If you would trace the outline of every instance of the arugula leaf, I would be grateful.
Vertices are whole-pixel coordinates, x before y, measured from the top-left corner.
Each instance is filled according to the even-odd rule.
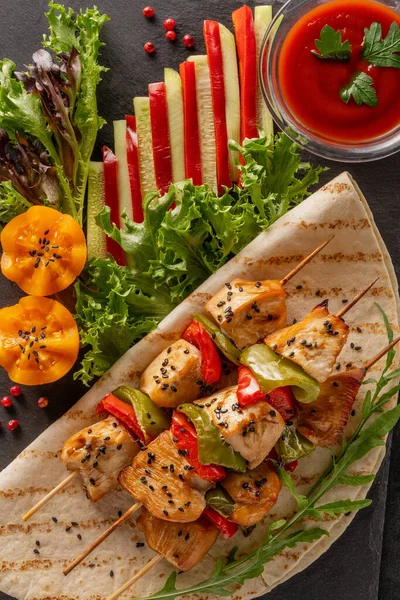
[[[144,223],[138,224],[124,217],[125,228],[120,230],[111,223],[109,208],[105,208],[97,217],[97,224],[125,250],[130,264],[119,276],[112,258],[100,264],[105,279],[99,282],[100,290],[94,307],[91,281],[96,280],[100,262],[90,263],[84,276],[87,286],[78,282],[79,300],[77,307],[77,319],[82,331],[82,344],[88,347],[79,376],[87,383],[95,376],[103,374],[110,365],[112,345],[108,345],[108,337],[115,337],[111,326],[107,326],[103,335],[100,330],[105,324],[106,315],[111,323],[113,314],[117,324],[120,320],[115,302],[114,277],[117,278],[117,291],[122,286],[121,296],[134,289],[137,301],[123,305],[124,322],[133,333],[121,337],[115,350],[114,362],[138,339],[157,326],[162,317],[191,293],[210,276],[279,217],[310,194],[310,186],[317,182],[323,169],[302,163],[297,146],[282,133],[277,136],[246,141],[244,147],[234,145],[243,153],[245,165],[239,165],[242,170],[242,187],[219,196],[206,185],[194,187],[190,181],[173,184],[167,194],[161,197],[155,192],[147,193],[144,203]],[[141,310],[143,297],[155,299],[144,325]],[[155,303],[165,297],[165,310],[157,310]],[[101,356],[103,346],[107,358],[103,363]],[[174,202],[176,208],[169,210]]]
[[[312,50],[311,51],[314,55],[320,59],[327,60],[337,59],[338,60],[348,60],[350,57],[352,47],[348,40],[342,42],[342,35],[341,31],[336,31],[328,25],[325,25],[320,32],[320,39],[315,40],[315,44],[319,52]]]
[[[360,510],[367,507],[371,505],[372,501],[369,499],[362,500],[344,500],[333,502],[323,505],[316,506],[316,510],[320,513],[328,515],[335,518],[343,514],[347,514],[347,513]]]
[[[368,106],[374,107],[378,105],[378,99],[375,88],[373,87],[374,83],[372,78],[364,72],[357,72],[352,79],[350,83],[341,90],[340,95],[341,99],[347,104],[349,103],[352,96],[358,106],[365,104]]]
[[[397,22],[392,23],[386,38],[382,39],[382,25],[374,21],[370,28],[365,28],[364,46],[363,57],[371,64],[378,67],[392,67],[400,69],[400,55],[395,53],[400,53],[400,28]]]
[[[277,470],[279,477],[283,485],[288,489],[291,494],[295,499],[298,505],[298,508],[301,509],[306,505],[307,501],[306,496],[297,493],[295,489],[293,481],[289,473],[285,469],[284,467],[280,466]]]

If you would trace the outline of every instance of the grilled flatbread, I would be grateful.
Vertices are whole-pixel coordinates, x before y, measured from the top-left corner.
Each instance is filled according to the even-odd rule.
[[[62,569],[88,544],[116,518],[119,510],[125,511],[132,503],[132,498],[122,490],[112,491],[96,503],[89,502],[78,480],[53,499],[25,525],[20,516],[68,474],[59,457],[63,443],[76,432],[98,420],[94,411],[100,398],[120,384],[127,383],[138,387],[141,374],[157,355],[177,340],[195,312],[202,312],[206,303],[226,282],[239,278],[253,280],[282,279],[295,264],[334,233],[336,238],[287,285],[287,325],[302,318],[325,297],[333,315],[342,305],[342,300],[351,298],[379,274],[380,280],[368,294],[346,317],[349,328],[348,340],[337,360],[342,367],[350,362],[360,368],[387,340],[383,324],[374,302],[378,302],[386,312],[395,332],[399,331],[397,283],[389,256],[361,192],[348,174],[344,173],[279,220],[204,284],[161,323],[158,329],[135,346],[65,415],[50,427],[0,474],[1,590],[21,600],[103,600],[150,560],[155,554],[147,547],[136,548],[136,542],[144,542],[143,534],[130,523],[124,525],[86,561],[67,577],[62,576]],[[243,585],[233,596],[238,600],[260,596],[313,562],[339,537],[353,517],[344,517],[320,523],[331,535],[312,544],[300,545],[278,556],[266,566],[262,576]],[[297,507],[285,488],[281,490],[278,502],[247,539],[239,532],[233,540],[225,541],[220,537],[214,547],[225,557],[232,546],[239,545],[241,553],[250,551],[259,545],[270,521],[289,516]],[[305,493],[331,460],[328,448],[318,448],[313,454],[301,460],[294,477],[299,493]],[[129,593],[133,596],[145,596],[158,589],[173,567],[165,560],[157,564],[153,573],[136,584]],[[215,565],[214,556],[209,552],[200,564],[190,571],[179,576],[179,586],[186,586],[207,577]],[[355,466],[353,473],[376,473],[384,456],[383,448],[376,448]],[[367,494],[368,486],[362,488],[336,487],[324,501],[361,498]],[[344,434],[352,432],[360,419],[360,406],[368,387],[363,385]],[[371,371],[371,378],[380,372],[383,361]],[[40,554],[33,554],[36,539],[40,541]],[[72,521],[80,526],[66,532]],[[78,530],[82,535],[82,542],[77,537]],[[361,348],[356,352],[351,343]]]

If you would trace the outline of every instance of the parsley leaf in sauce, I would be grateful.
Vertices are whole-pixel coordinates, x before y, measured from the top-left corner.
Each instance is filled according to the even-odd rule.
[[[364,72],[357,72],[350,83],[341,90],[340,95],[342,100],[347,104],[349,103],[352,96],[359,107],[363,104],[374,107],[378,105],[378,99],[375,88],[373,86],[374,83],[372,78]]]
[[[400,53],[400,29],[398,23],[394,22],[391,25],[386,38],[382,39],[382,27],[379,23],[374,22],[369,29],[365,28],[364,48],[363,57],[367,61],[374,66],[379,67],[392,67],[400,69],[400,55],[395,53]]]
[[[315,44],[319,52],[315,50],[310,50],[314,55],[320,59],[329,60],[335,59],[340,60],[348,60],[350,57],[352,47],[348,40],[342,42],[342,35],[341,31],[336,31],[328,25],[325,25],[320,32],[320,39],[315,40]]]

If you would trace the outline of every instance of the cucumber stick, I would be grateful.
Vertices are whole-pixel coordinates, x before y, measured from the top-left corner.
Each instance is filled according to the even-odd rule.
[[[143,199],[149,191],[157,190],[154,162],[150,115],[150,105],[148,97],[135,97],[133,102],[136,120],[139,155],[139,167]]]
[[[240,93],[235,36],[224,26],[219,23],[219,28],[222,52],[226,108],[226,123],[228,140],[231,139],[240,143]],[[229,151],[229,167],[232,181],[238,181],[238,170],[235,164],[235,160],[238,156],[237,152]]]
[[[272,6],[263,5],[265,6],[256,6],[254,14],[254,24],[256,41],[257,61],[257,69],[258,67],[260,58],[262,43],[266,32],[272,20]],[[257,126],[263,131],[265,135],[272,135],[274,131],[273,126],[273,120],[265,103],[262,93],[260,81],[258,79],[257,96]]]
[[[104,176],[104,168],[102,162],[90,162],[88,180],[88,191],[86,235],[88,254],[88,259],[95,258],[107,258],[106,235],[104,231],[96,224],[95,220],[96,216],[102,209],[105,205]]]
[[[217,186],[216,147],[215,131],[210,75],[208,64],[207,55],[202,56],[192,56],[187,60],[195,63],[196,81],[196,94],[198,114],[201,159],[202,179],[202,183],[210,185],[216,192]]]
[[[167,104],[169,127],[172,167],[173,183],[179,182],[185,180],[185,165],[184,142],[184,122],[183,101],[182,84],[180,76],[176,71],[170,68],[164,68],[164,80],[166,88]]]
[[[115,154],[118,160],[118,191],[119,213],[121,214],[125,211],[129,218],[132,219],[132,207],[130,182],[127,158],[127,143],[126,139],[127,129],[125,120],[119,120],[113,122],[114,128],[114,142]]]

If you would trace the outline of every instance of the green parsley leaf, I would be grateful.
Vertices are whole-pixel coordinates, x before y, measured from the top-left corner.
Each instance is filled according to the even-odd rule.
[[[340,95],[342,100],[347,104],[348,104],[352,96],[359,107],[363,104],[374,107],[378,105],[378,98],[375,90],[373,86],[374,84],[373,80],[370,76],[363,72],[357,72],[354,76],[349,84],[341,90]]]
[[[328,25],[325,25],[320,32],[320,39],[315,39],[315,44],[319,52],[315,50],[310,50],[314,55],[320,59],[327,60],[348,60],[350,57],[352,47],[348,40],[342,42],[342,35],[341,31],[336,31]]]
[[[400,69],[400,55],[396,53],[400,53],[400,29],[398,23],[393,22],[385,39],[382,39],[382,25],[374,21],[369,29],[365,28],[364,48],[363,57],[371,64],[378,67],[392,67]]]

